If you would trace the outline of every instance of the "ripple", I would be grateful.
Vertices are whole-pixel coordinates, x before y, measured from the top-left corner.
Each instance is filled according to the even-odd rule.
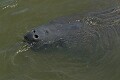
[[[0,2],[0,6],[3,10],[9,8],[14,8],[18,5],[18,1],[16,0],[3,0],[1,1]]]
[[[17,55],[24,52],[29,50],[30,48],[30,46],[26,45],[24,45],[20,47],[14,54],[11,58],[11,61],[13,65],[17,65],[18,64],[14,64],[16,63],[14,62]]]

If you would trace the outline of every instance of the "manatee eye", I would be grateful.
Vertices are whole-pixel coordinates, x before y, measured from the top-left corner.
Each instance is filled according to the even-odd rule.
[[[48,30],[44,30],[46,31],[44,32],[48,34],[50,32]]]
[[[33,30],[31,31],[35,33],[37,31]]]

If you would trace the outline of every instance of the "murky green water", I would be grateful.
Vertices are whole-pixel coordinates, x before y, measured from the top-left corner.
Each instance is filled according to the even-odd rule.
[[[120,52],[119,48],[116,48],[110,51],[97,63],[88,63],[80,62],[80,61],[76,59],[72,59],[63,54],[60,54],[60,52],[54,53],[54,49],[52,53],[46,53],[44,54],[39,52],[39,53],[29,50],[21,52],[18,50],[22,50],[24,49],[22,43],[23,35],[29,30],[39,25],[44,24],[53,19],[57,17],[81,13],[83,14],[88,12],[97,11],[111,7],[114,7],[118,5],[120,1],[114,0],[0,0],[0,80],[120,80]]]

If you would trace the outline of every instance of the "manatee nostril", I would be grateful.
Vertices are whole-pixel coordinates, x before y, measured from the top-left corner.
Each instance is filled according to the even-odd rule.
[[[34,38],[37,39],[40,37],[38,35],[34,35]]]

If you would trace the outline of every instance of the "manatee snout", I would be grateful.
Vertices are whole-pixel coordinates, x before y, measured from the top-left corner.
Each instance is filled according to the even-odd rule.
[[[39,40],[39,35],[35,33],[35,30],[34,30],[30,32],[29,32],[24,35],[24,40],[28,42],[38,42]]]

